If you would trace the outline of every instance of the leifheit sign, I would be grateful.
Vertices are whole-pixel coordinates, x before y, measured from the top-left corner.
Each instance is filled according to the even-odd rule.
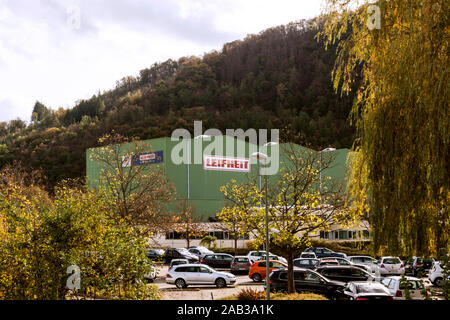
[[[220,156],[216,156],[204,155],[204,170],[230,171],[245,172],[250,172],[250,159],[244,158],[239,158]]]

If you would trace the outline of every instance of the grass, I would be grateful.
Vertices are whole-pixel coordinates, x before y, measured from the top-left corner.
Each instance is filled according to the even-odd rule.
[[[271,293],[271,300],[300,300],[298,301],[305,300],[329,300],[323,296],[317,294],[311,293],[295,293],[291,294],[279,292]],[[249,288],[242,290],[237,294],[227,297],[218,300],[235,300],[244,301],[261,300],[265,300],[266,295],[265,291],[260,291]]]

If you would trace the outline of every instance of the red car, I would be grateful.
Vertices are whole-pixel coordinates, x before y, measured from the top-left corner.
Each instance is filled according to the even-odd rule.
[[[266,277],[266,261],[257,261],[251,265],[249,272],[249,276],[254,282],[258,282],[263,281]],[[279,261],[275,260],[271,260],[270,262],[269,260],[269,273],[270,273],[274,270],[285,268],[287,268],[287,265]]]

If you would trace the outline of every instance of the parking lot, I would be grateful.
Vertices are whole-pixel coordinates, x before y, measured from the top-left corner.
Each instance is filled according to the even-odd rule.
[[[220,289],[213,285],[207,286],[190,286],[185,289],[177,289],[174,285],[165,283],[165,276],[168,270],[168,266],[158,267],[158,275],[154,283],[160,290],[163,300],[213,300],[222,298],[233,295],[239,292],[241,289],[250,287],[251,288],[260,290],[264,290],[263,286],[263,282],[259,283],[253,282],[248,276],[248,274],[241,273],[236,275],[237,281],[235,285]],[[224,271],[229,272],[229,269],[216,269],[219,271]]]
[[[157,268],[158,272],[157,279],[153,282],[160,290],[162,300],[215,300],[231,296],[236,294],[244,288],[251,288],[255,290],[264,290],[264,282],[256,283],[249,278],[247,274],[242,273],[236,274],[237,281],[235,285],[220,289],[215,287],[214,285],[206,286],[190,286],[185,289],[177,289],[174,285],[165,283],[165,276],[168,270],[168,266],[164,265]],[[434,291],[438,294],[435,298],[438,300],[444,299],[440,294],[442,290],[433,286],[427,277],[422,278],[425,288],[428,288]],[[224,271],[229,272],[229,269],[217,269],[220,271]]]

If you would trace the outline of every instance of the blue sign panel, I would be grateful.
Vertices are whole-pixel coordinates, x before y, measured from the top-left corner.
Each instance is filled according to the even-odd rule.
[[[130,156],[126,156],[122,157],[122,166],[125,167],[136,166],[161,163],[164,161],[163,156],[163,151],[158,151],[156,152],[143,154]]]

